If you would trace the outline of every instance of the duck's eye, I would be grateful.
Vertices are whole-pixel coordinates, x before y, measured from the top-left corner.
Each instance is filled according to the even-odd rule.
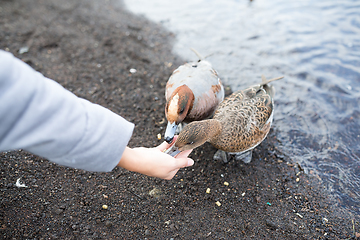
[[[181,114],[185,112],[183,111],[186,109],[181,109],[179,113]]]
[[[195,143],[192,141],[187,143],[189,144],[187,145],[191,145]]]
[[[198,66],[195,64],[193,65],[191,66],[195,68]]]

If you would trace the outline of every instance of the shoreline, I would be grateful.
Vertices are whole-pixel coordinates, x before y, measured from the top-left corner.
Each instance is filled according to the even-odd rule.
[[[316,176],[306,175],[302,168],[275,149],[276,129],[272,129],[266,139],[253,151],[253,161],[249,164],[233,161],[225,164],[211,160],[215,150],[209,143],[194,150],[191,156],[195,161],[194,166],[180,171],[171,181],[152,178],[118,168],[109,173],[95,173],[62,167],[24,151],[0,152],[2,179],[0,188],[1,204],[0,232],[4,239],[135,239],[206,239],[356,239],[360,234],[359,217],[337,210],[337,206],[327,195]],[[6,49],[46,76],[55,80],[78,96],[108,108],[136,125],[130,145],[151,147],[162,143],[157,138],[158,132],[163,135],[166,125],[164,110],[165,103],[164,92],[166,82],[172,71],[185,61],[172,53],[173,34],[141,17],[129,13],[122,4],[114,0],[102,2],[92,1],[36,1],[15,0],[0,2],[0,49]],[[18,178],[29,188],[19,188],[14,185]],[[28,47],[28,53],[18,54],[21,47]],[[128,72],[132,68],[137,69],[135,74]],[[109,207],[105,210],[101,206],[105,204]],[[206,193],[208,187],[211,191]]]

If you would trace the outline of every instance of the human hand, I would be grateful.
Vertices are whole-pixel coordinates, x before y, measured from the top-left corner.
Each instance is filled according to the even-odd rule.
[[[175,137],[171,145],[165,142],[154,148],[143,148],[145,147],[131,148],[127,147],[124,152],[122,157],[118,165],[119,166],[128,170],[144,174],[149,176],[156,177],[169,180],[173,178],[179,169],[193,165],[194,161],[188,157],[192,150],[185,151],[180,153],[174,158],[163,152],[174,144],[176,139]]]

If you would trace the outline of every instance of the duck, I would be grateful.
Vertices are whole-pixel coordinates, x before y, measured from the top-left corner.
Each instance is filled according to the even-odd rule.
[[[174,136],[178,127],[180,128],[181,123],[187,123],[207,119],[213,115],[217,107],[224,98],[224,87],[220,79],[216,70],[214,70],[210,62],[205,60],[195,49],[191,49],[199,58],[199,60],[195,62],[189,62],[178,67],[169,78],[166,85],[165,96],[166,101],[165,108],[165,113],[167,121],[167,125],[164,136],[164,140],[170,144],[173,140]]]
[[[213,160],[221,160],[226,163],[233,154],[236,160],[242,160],[246,163],[250,163],[252,156],[252,150],[264,140],[269,132],[273,120],[274,108],[274,100],[275,88],[268,83],[284,78],[280,77],[268,80],[262,75],[262,81],[261,83],[236,92],[225,98],[219,105],[212,119],[191,122],[183,128],[173,145],[166,152],[172,156],[176,156],[179,152],[195,148],[200,146],[207,142],[211,143],[218,150],[214,155]]]

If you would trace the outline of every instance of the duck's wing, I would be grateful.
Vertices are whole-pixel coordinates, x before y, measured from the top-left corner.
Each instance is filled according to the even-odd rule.
[[[236,92],[225,99],[219,106],[215,113],[214,118],[222,122],[223,129],[222,134],[217,140],[217,144],[212,142],[214,146],[228,152],[243,152],[252,149],[262,142],[268,133],[269,132],[272,120],[273,108],[273,104],[272,97],[263,89],[249,88],[244,90]]]
[[[266,85],[265,88],[261,88],[253,99],[254,99],[254,103],[256,107],[255,119],[260,130],[262,130],[267,123],[272,122],[274,106],[273,98],[270,94],[273,92],[273,88]]]

